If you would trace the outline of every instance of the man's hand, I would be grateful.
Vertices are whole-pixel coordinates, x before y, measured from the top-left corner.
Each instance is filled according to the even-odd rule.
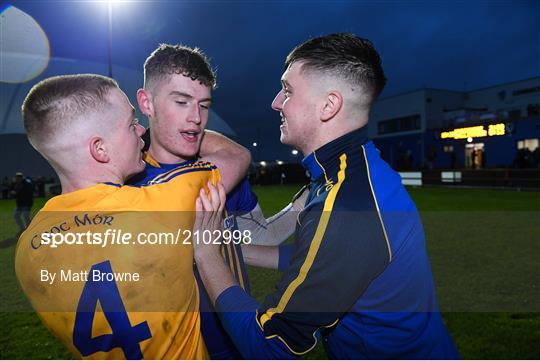
[[[205,244],[203,234],[204,230],[209,230],[212,234],[212,241],[208,243],[213,243],[213,239],[214,231],[222,232],[223,218],[223,211],[225,204],[226,194],[223,185],[220,183],[217,188],[210,183],[208,183],[210,198],[204,189],[201,189],[200,195],[196,201],[196,217],[193,230],[192,240],[194,248],[194,254],[199,273],[212,302],[214,303],[220,294],[228,288],[237,284],[229,269],[221,256],[219,244]],[[199,237],[193,237],[198,230]]]
[[[223,228],[223,212],[226,199],[225,190],[221,182],[216,188],[211,182],[208,182],[209,195],[203,187],[200,191],[200,194],[196,201],[196,215],[193,232],[192,242],[194,246],[195,259],[205,253],[212,252],[219,254],[219,244],[212,244],[215,237],[211,237],[213,241],[205,244],[203,235],[205,231],[209,231],[213,236],[215,231],[222,232]],[[198,235],[196,238],[194,235]]]

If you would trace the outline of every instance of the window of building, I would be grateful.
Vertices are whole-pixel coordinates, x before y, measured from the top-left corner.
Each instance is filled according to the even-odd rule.
[[[416,114],[411,116],[401,117],[382,121],[378,123],[378,134],[386,134],[400,132],[415,130],[420,129],[420,115]]]
[[[538,146],[539,148],[539,139],[533,139],[535,138],[531,139],[518,140],[517,145],[518,150],[525,149],[527,149],[531,151],[531,152],[535,150]]]
[[[443,151],[446,153],[451,153],[455,150],[454,149],[453,145],[446,145],[443,147]]]

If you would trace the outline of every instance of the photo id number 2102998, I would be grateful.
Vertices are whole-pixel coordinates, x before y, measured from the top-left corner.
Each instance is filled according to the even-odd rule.
[[[251,237],[251,230],[246,230],[242,231],[225,229],[226,230],[197,230],[192,232],[187,230],[182,231],[185,237],[183,244],[250,244],[252,240]]]

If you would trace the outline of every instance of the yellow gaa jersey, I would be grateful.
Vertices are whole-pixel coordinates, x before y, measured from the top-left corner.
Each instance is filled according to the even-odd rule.
[[[34,218],[27,230],[22,234],[17,245],[15,264],[17,277],[24,292],[46,327],[76,355],[83,358],[100,359],[198,359],[209,358],[200,330],[199,298],[197,285],[193,271],[193,249],[191,241],[195,202],[201,188],[211,181],[215,184],[220,180],[219,172],[213,164],[206,162],[197,162],[170,170],[151,185],[140,187],[101,184],[51,198]]]

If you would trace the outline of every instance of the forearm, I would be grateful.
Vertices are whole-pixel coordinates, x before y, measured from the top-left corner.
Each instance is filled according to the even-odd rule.
[[[239,286],[234,286],[225,290],[218,298],[215,305],[223,326],[235,344],[237,348],[245,359],[290,359],[295,357],[283,342],[276,338],[267,338],[264,332],[257,321],[257,311],[260,307],[256,300],[251,297]]]
[[[242,288],[238,286],[220,254],[219,246],[211,244],[194,243],[194,257],[204,286],[219,315],[226,330],[244,357],[248,359],[268,359],[272,358],[279,359],[290,358],[291,356],[285,345],[275,338],[267,339],[265,333],[256,318],[259,307],[258,303],[245,292]],[[196,216],[193,227],[194,231],[209,230],[220,230],[222,225],[222,214],[225,201],[225,190],[221,184],[216,188],[209,184],[210,198],[203,188],[195,203]]]
[[[215,304],[217,297],[226,289],[237,284],[229,269],[225,263],[219,252],[203,252],[195,252],[195,259],[199,273],[204,284],[207,292],[213,304]]]
[[[245,176],[251,162],[251,154],[246,148],[226,137],[213,131],[205,130],[199,153],[199,157],[203,160],[211,162],[217,165],[221,172],[223,183],[227,192],[231,191]]]
[[[225,329],[239,350],[246,359],[283,359],[292,357],[286,346],[277,340],[268,340],[256,320],[256,310],[260,308],[259,304],[244,291],[235,281],[226,265],[218,252],[199,252],[195,254],[198,270],[209,296],[216,309]]]
[[[245,263],[253,266],[274,269],[278,269],[279,252],[278,247],[272,246],[243,245],[242,246],[242,252]]]
[[[252,245],[275,246],[280,244],[292,235],[295,229],[297,212],[295,212],[291,203],[278,213],[271,217],[266,219],[258,203],[254,210],[236,217],[239,230],[249,230],[251,233]]]

